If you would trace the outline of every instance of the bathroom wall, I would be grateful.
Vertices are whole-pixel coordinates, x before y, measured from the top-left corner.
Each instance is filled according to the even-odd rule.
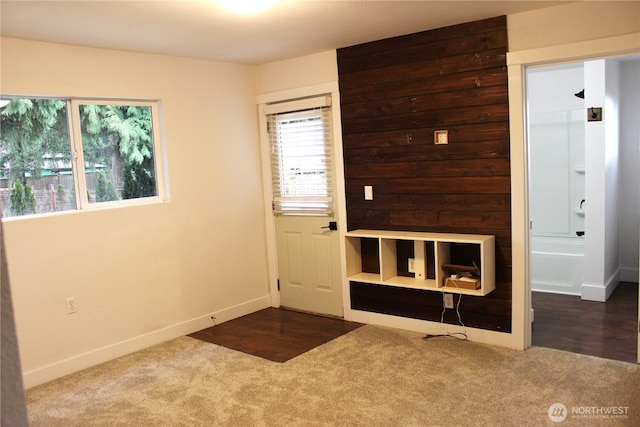
[[[584,277],[584,237],[578,237],[577,232],[584,231],[585,183],[585,119],[584,100],[574,95],[584,89],[584,74],[582,62],[529,69],[527,73],[527,90],[529,126],[529,174],[531,234],[531,288],[535,291],[580,295]]]
[[[638,76],[640,61],[637,56],[550,66],[529,69],[527,78],[530,137],[530,154],[531,280],[533,290],[581,295],[585,299],[603,301],[610,295],[619,281],[638,281],[638,213],[640,209],[638,182],[640,132],[637,118],[640,113]],[[587,106],[603,107],[603,121],[586,121]],[[586,230],[586,260],[579,259],[583,256],[582,239],[575,240],[575,231]],[[573,95],[586,86],[586,101]],[[565,144],[575,138],[583,142]],[[586,264],[584,273],[575,270]],[[585,174],[589,183],[585,189]],[[582,198],[584,210],[579,209]],[[563,117],[570,119],[563,123]]]
[[[584,230],[584,202],[585,197],[584,180],[584,127],[585,121],[584,100],[574,95],[584,88],[584,75],[582,63],[574,63],[528,70],[527,76],[530,140],[529,144],[530,174],[530,200],[531,236],[576,238],[576,232]]]
[[[637,185],[640,181],[640,120],[637,120],[640,116],[640,59],[636,55],[635,59],[623,59],[620,64],[621,80],[623,89],[620,95],[620,170],[622,187],[621,191],[620,206],[621,219],[619,224],[620,228],[620,252],[620,280],[638,282],[639,276],[638,266],[639,256],[640,214],[640,189]]]

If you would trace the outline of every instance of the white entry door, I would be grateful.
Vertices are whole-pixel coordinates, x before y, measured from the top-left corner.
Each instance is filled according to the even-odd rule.
[[[343,316],[342,299],[339,240],[339,233],[328,228],[330,222],[335,222],[334,218],[320,217],[288,216],[276,216],[276,232],[280,294],[280,301],[282,306],[300,310],[337,316]]]
[[[331,96],[327,95],[265,105],[265,112],[270,151],[271,176],[273,197],[272,204],[275,224],[280,306],[311,312],[343,317],[340,241],[340,235],[337,230],[338,218],[336,191]]]

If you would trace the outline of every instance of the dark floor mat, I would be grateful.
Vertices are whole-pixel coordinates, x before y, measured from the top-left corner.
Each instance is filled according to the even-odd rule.
[[[201,340],[260,357],[276,362],[284,362],[362,326],[362,324],[335,318],[321,316],[284,309],[268,308],[194,333],[188,336]]]

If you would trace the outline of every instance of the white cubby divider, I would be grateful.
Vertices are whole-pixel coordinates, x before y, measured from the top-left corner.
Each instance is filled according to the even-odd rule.
[[[359,230],[346,232],[346,262],[347,280],[382,285],[479,296],[486,295],[495,289],[495,236],[487,235],[417,232],[378,230]],[[363,271],[363,262],[362,243],[363,239],[377,239],[378,256],[377,263],[379,271]],[[404,269],[398,267],[398,244],[401,241],[413,242],[413,273],[407,274]],[[468,275],[473,273],[466,283],[452,280],[450,275],[457,274]],[[456,255],[456,249],[460,249],[464,246],[473,256],[463,256],[462,262]],[[472,287],[477,285],[477,289],[470,289],[461,286],[473,283]],[[433,245],[433,250],[427,250],[428,245]]]

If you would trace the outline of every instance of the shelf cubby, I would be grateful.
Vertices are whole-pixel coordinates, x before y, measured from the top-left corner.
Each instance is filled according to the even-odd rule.
[[[379,230],[356,230],[346,233],[347,280],[351,281],[417,289],[482,296],[495,289],[495,237],[487,235],[412,232]],[[445,286],[445,283],[455,283],[446,280],[452,273],[470,275],[480,283],[478,289],[468,289],[461,287]],[[409,258],[413,259],[413,271],[409,271]]]

